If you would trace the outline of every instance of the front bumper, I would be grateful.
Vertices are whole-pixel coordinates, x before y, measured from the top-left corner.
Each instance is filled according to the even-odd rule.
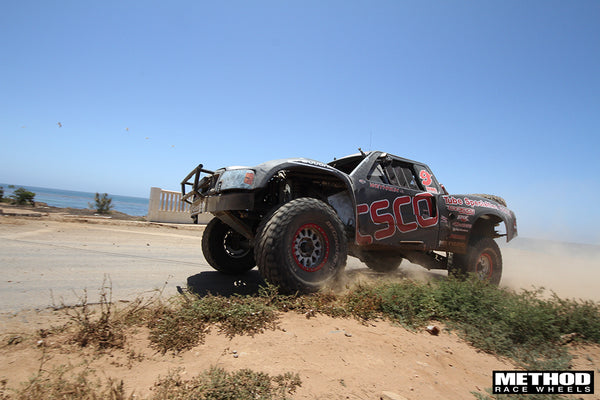
[[[254,206],[255,197],[253,192],[232,192],[228,193],[222,193],[206,196],[201,195],[196,197],[191,206],[191,215],[194,216],[203,213],[213,213],[223,211],[232,211],[251,210]]]
[[[193,217],[203,213],[213,213],[225,211],[234,211],[249,210],[254,207],[255,199],[254,190],[249,190],[252,186],[252,181],[247,180],[248,176],[244,178],[240,188],[230,188],[231,183],[224,179],[222,180],[228,172],[223,169],[216,172],[204,169],[202,164],[200,164],[186,176],[181,183],[182,197],[182,201],[191,205],[191,216]],[[252,180],[255,177],[252,171]],[[201,178],[202,173],[206,175]],[[248,171],[244,169],[238,171]]]

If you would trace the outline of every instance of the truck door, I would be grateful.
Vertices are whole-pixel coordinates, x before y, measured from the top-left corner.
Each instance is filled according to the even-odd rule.
[[[437,244],[439,229],[438,194],[434,184],[437,184],[428,169],[424,166],[420,166],[389,156],[385,156],[376,160],[368,174],[366,179],[360,179],[357,183],[357,245],[380,245],[397,247],[433,249]]]

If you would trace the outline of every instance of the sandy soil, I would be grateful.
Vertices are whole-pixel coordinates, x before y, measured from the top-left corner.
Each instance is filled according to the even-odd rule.
[[[294,399],[378,399],[381,392],[390,391],[411,399],[465,399],[474,398],[471,392],[482,392],[491,386],[491,373],[495,370],[508,370],[516,368],[510,361],[480,352],[459,339],[456,335],[443,329],[437,337],[423,331],[412,332],[383,320],[365,325],[353,319],[336,319],[321,315],[308,319],[303,315],[295,313],[282,314],[279,329],[254,336],[240,336],[229,339],[212,329],[203,344],[178,355],[158,353],[150,348],[146,329],[142,328],[131,332],[124,349],[99,352],[89,348],[81,349],[68,342],[68,335],[59,334],[40,339],[39,330],[67,321],[62,311],[26,311],[2,320],[0,354],[0,379],[7,379],[9,387],[16,387],[43,368],[48,371],[57,366],[70,366],[72,374],[86,367],[96,372],[97,377],[123,379],[128,392],[142,397],[151,394],[150,389],[159,376],[166,376],[170,371],[179,370],[184,377],[191,377],[212,366],[218,366],[230,370],[246,368],[275,375],[290,371],[300,374],[302,384]],[[574,356],[573,367],[578,370],[600,370],[600,346],[582,346],[569,349]],[[577,398],[598,399],[598,394]],[[596,383],[600,376],[596,372]]]
[[[15,313],[0,314],[0,380],[6,379],[9,387],[15,387],[38,371],[44,358],[43,368],[47,370],[58,365],[87,366],[97,372],[97,376],[123,379],[128,391],[144,397],[158,377],[178,368],[190,377],[211,366],[220,366],[230,370],[245,368],[277,374],[289,371],[299,373],[303,383],[294,398],[301,399],[378,399],[382,391],[390,391],[411,399],[473,399],[472,391],[481,392],[491,386],[492,370],[516,368],[511,362],[476,350],[445,329],[436,337],[424,331],[412,332],[385,321],[364,325],[352,319],[335,319],[321,315],[308,319],[303,314],[287,313],[281,315],[280,329],[250,337],[245,336],[229,339],[212,329],[205,343],[179,355],[160,354],[150,348],[145,328],[132,332],[124,349],[99,353],[90,349],[81,350],[68,343],[64,335],[52,335],[40,341],[39,330],[66,322],[65,312],[48,310],[26,310]],[[546,286],[562,295],[599,300],[597,248],[590,248],[573,254],[556,246],[549,248],[510,246],[503,249],[505,256],[505,276],[503,284],[513,287]],[[596,371],[596,382],[600,382],[600,346],[571,347],[574,369]],[[72,229],[79,224],[64,222],[65,214],[52,214],[23,220],[25,224],[43,217],[61,224],[61,229]],[[413,272],[413,266],[408,266],[409,273],[422,279],[444,278],[438,274]],[[124,228],[133,222],[103,221],[103,224],[122,224]],[[597,387],[597,394],[580,397],[586,399],[600,399]],[[23,225],[15,224],[15,229],[23,229]],[[90,223],[85,219],[79,219],[79,223]],[[556,265],[558,260],[568,264]],[[144,229],[161,229],[148,226]]]

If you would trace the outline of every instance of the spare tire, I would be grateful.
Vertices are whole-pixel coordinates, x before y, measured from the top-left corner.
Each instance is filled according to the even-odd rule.
[[[505,207],[507,207],[507,202],[501,197],[496,195],[484,194],[470,194],[473,196],[477,196],[485,198],[496,202],[504,206]]]

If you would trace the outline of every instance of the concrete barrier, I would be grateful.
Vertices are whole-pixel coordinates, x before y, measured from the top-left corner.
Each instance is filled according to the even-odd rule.
[[[187,224],[193,223],[190,214],[190,205],[181,201],[181,192],[165,190],[155,187],[151,187],[148,215],[148,220],[152,222],[182,223]],[[207,223],[214,217],[210,214],[201,214],[199,217],[199,223]]]

